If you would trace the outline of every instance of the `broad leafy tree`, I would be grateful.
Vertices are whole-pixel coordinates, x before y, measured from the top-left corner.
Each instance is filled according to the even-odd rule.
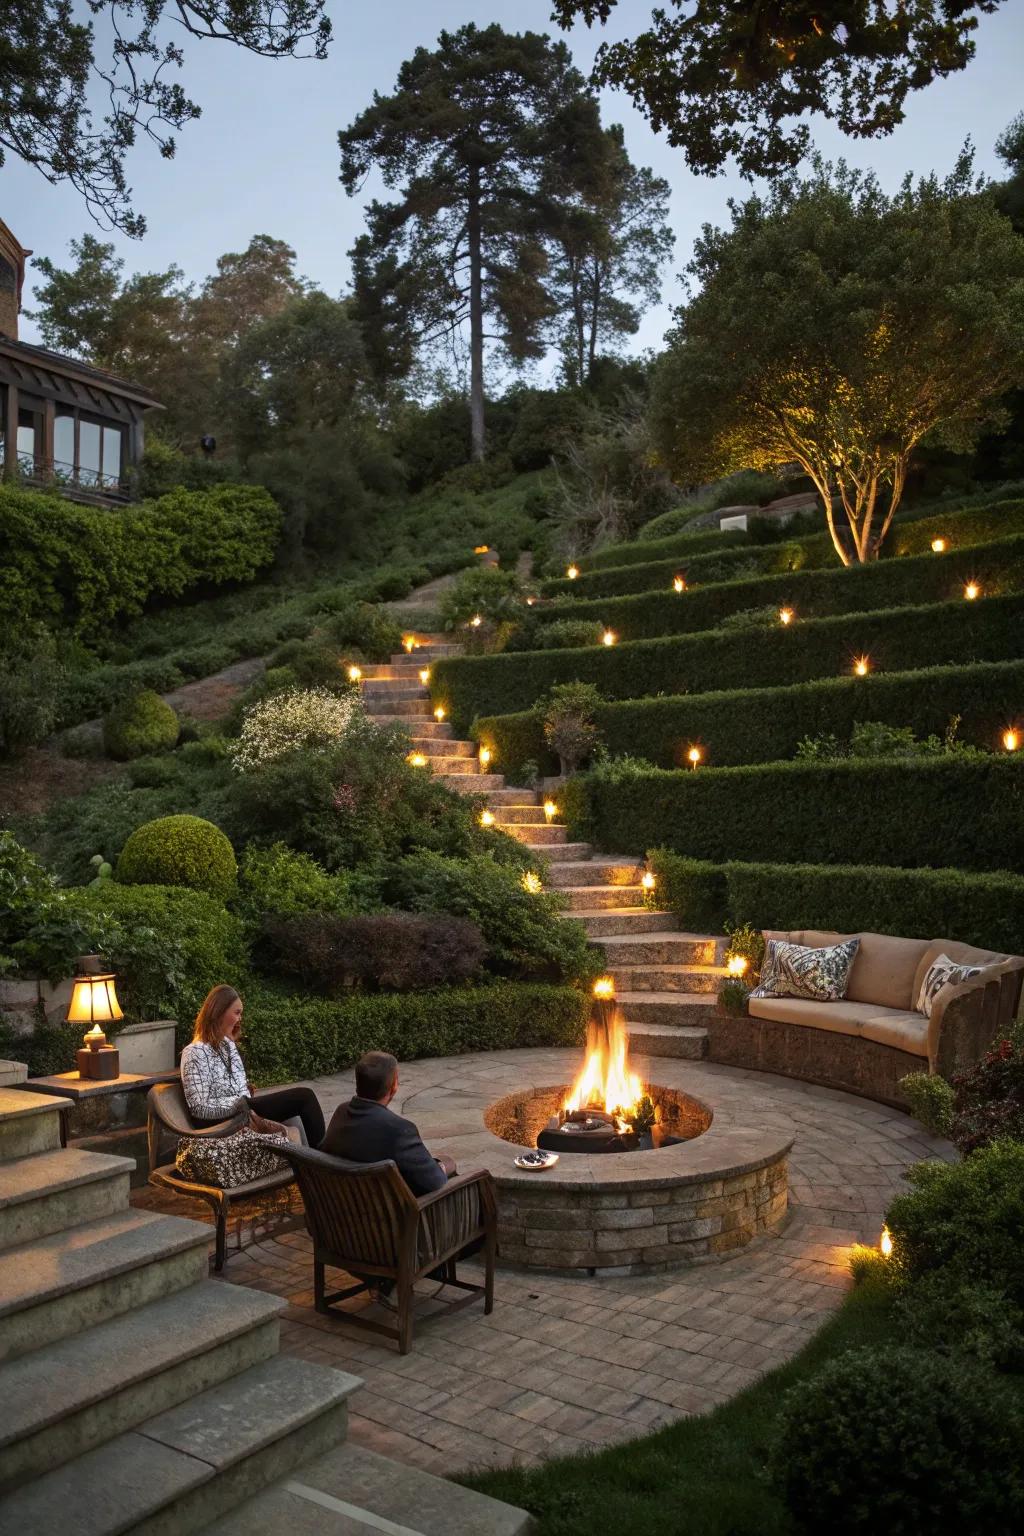
[[[678,325],[655,381],[652,419],[663,460],[678,480],[692,483],[746,468],[769,470],[795,462],[811,478],[822,498],[835,547],[845,564],[874,559],[900,499],[910,456],[924,439],[964,452],[1001,413],[996,398],[1024,376],[1024,244],[996,206],[992,191],[978,189],[966,150],[948,179],[906,180],[894,196],[885,195],[873,177],[817,161],[811,179],[778,183],[767,198],[732,204],[731,229],[705,227],[688,270],[696,295],[677,315]]]
[[[644,310],[659,301],[661,270],[673,251],[674,237],[667,220],[670,185],[647,168],[634,167],[625,148],[622,127],[614,125],[606,131],[581,194],[557,200],[558,220],[554,235],[549,290],[557,306],[556,328],[566,382],[574,388],[592,383],[599,355],[617,353],[621,340],[636,333]]]
[[[388,354],[407,362],[417,347],[459,342],[465,325],[468,329],[472,455],[484,457],[484,366],[489,341],[515,365],[543,355],[553,305],[545,284],[548,265],[547,245],[555,220],[546,180],[549,164],[567,142],[577,146],[600,137],[597,107],[564,46],[535,33],[509,35],[496,25],[481,29],[469,24],[453,33],[442,32],[435,50],[420,48],[400,69],[395,89],[385,97],[376,92],[371,106],[339,134],[342,181],[350,195],[359,191],[372,167],[377,168],[394,200],[372,202],[367,215],[368,230],[353,250],[356,297],[369,334],[376,326],[381,364]]]
[[[36,168],[52,183],[68,181],[81,193],[94,217],[135,237],[144,233],[146,221],[133,211],[126,173],[126,156],[139,135],[149,139],[166,159],[175,155],[175,134],[202,110],[186,94],[178,77],[188,43],[200,39],[230,42],[265,58],[309,54],[322,59],[332,34],[322,0],[87,0],[85,7],[68,0],[1,0],[3,45],[0,49],[0,166],[10,153]],[[97,118],[92,102],[103,100],[102,116]]]
[[[973,58],[978,15],[996,11],[1005,0],[722,0],[667,0],[652,13],[650,27],[632,38],[600,47],[594,71],[595,83],[625,88],[656,131],[665,131],[671,144],[682,147],[693,171],[714,175],[731,155],[745,174],[769,176],[796,166],[809,149],[809,128],[794,120],[812,114],[835,120],[844,133],[859,139],[887,134],[903,119],[907,94],[964,68]],[[618,0],[554,0],[554,16],[561,24],[607,22]]]

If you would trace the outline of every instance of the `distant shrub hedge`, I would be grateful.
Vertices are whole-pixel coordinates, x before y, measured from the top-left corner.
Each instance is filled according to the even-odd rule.
[[[606,568],[624,566],[630,564],[644,564],[681,553],[688,555],[721,550],[734,546],[748,545],[749,537],[746,531],[709,529],[688,532],[684,530],[658,539],[610,545],[577,561],[578,566],[586,573]]]
[[[268,492],[258,486],[222,484],[198,491],[179,488],[159,498],[116,508],[86,507],[47,493],[0,485],[0,608],[10,624],[41,622],[55,629],[70,629],[88,639],[115,622],[139,614],[151,597],[177,597],[195,585],[250,580],[273,560],[282,527],[281,512]]]
[[[375,994],[336,1000],[300,996],[268,985],[254,986],[246,991],[244,1052],[249,1073],[259,1083],[311,1078],[345,1069],[369,1049],[389,1051],[401,1060],[502,1049],[582,1044],[589,1007],[588,994],[572,987],[498,982],[485,987],[450,987],[413,994]]]
[[[103,744],[107,755],[119,761],[127,761],[148,753],[171,751],[177,743],[181,727],[174,709],[153,690],[144,690],[122,700],[103,720]]]
[[[722,932],[726,924],[790,930],[813,929],[843,932],[873,931],[913,938],[948,938],[1001,952],[1024,954],[1024,875],[1009,873],[967,873],[957,869],[908,869],[877,865],[839,864],[713,862],[689,858],[660,847],[649,850],[649,864],[658,877],[658,904],[674,912],[685,930]]]
[[[855,656],[869,655],[874,673],[1002,659],[1019,655],[1024,594],[854,613],[758,630],[725,630],[576,650],[527,652],[441,659],[432,668],[431,690],[435,701],[444,703],[457,729],[465,729],[475,717],[528,709],[556,683],[571,681],[592,682],[608,700],[704,692],[712,680],[719,689],[773,688],[819,678],[849,676]]]
[[[533,636],[538,648],[544,644],[544,629],[558,622],[588,620],[608,625],[625,641],[709,630],[734,614],[757,608],[791,606],[800,620],[908,604],[921,604],[961,598],[966,581],[976,580],[988,596],[1024,590],[1024,534],[936,556],[932,553],[849,568],[821,569],[809,559],[802,566],[791,553],[789,565],[764,563],[764,576],[742,574],[678,594],[671,590],[671,573],[667,574],[658,591],[629,590],[631,595],[571,603],[559,603],[532,611],[516,649],[526,648]],[[778,546],[762,551],[769,556],[793,546]]]
[[[792,758],[801,739],[830,732],[845,742],[856,723],[868,720],[912,728],[918,736],[943,735],[952,717],[959,716],[958,740],[998,751],[1001,728],[1019,717],[1024,706],[1024,661],[1005,661],[855,677],[828,678],[777,688],[744,689],[631,700],[601,705],[594,714],[601,740],[611,754],[639,753],[660,768],[685,766],[685,749],[692,743],[701,743],[711,767],[753,764]],[[545,747],[540,717],[534,710],[508,715],[481,717],[476,723],[477,734],[491,746],[503,772],[514,780],[525,764],[533,762],[555,773],[557,766]]]
[[[700,860],[890,865],[907,868],[956,867],[972,870],[1017,870],[1024,862],[1024,761],[999,756],[974,760],[951,757],[919,760],[855,759],[824,763],[799,761],[733,768],[641,772],[627,777],[595,772],[578,777],[573,790],[575,833],[585,824],[589,840],[604,848],[637,855],[659,845]]]
[[[840,565],[830,539],[819,534],[805,540],[758,546],[751,543],[699,551],[691,555],[676,553],[667,558],[589,572],[584,571],[575,579],[560,578],[544,582],[541,589],[546,597],[576,599],[571,608],[558,605],[561,617],[575,612],[576,603],[628,594],[670,589],[675,574],[682,573],[692,585],[705,585],[770,573]]]

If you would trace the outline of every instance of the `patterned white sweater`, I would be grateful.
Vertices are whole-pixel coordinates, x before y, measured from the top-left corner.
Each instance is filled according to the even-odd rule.
[[[219,1120],[231,1117],[251,1093],[241,1056],[233,1041],[226,1037],[217,1048],[198,1041],[183,1048],[180,1062],[182,1087],[190,1111],[198,1119]]]

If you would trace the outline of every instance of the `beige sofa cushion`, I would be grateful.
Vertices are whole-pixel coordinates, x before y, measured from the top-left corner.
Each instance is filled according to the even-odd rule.
[[[816,1028],[832,1032],[873,1040],[926,1058],[928,1050],[928,1021],[917,1012],[882,1008],[876,1004],[856,1003],[846,1000],[834,1003],[784,997],[776,998],[751,998],[747,1006],[751,1017]]]
[[[913,1010],[917,994],[914,987],[918,967],[929,942],[867,932],[859,935],[861,941],[853,964],[846,996],[849,1001],[873,1004],[892,1009]]]

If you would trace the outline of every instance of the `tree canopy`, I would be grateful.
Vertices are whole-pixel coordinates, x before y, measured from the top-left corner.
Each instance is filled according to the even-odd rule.
[[[300,56],[305,52],[322,59],[331,38],[331,24],[324,14],[325,0],[106,0],[87,0],[94,21],[76,21],[73,0],[5,0],[3,7],[3,46],[0,50],[0,167],[10,153],[36,168],[52,183],[71,182],[96,218],[137,238],[145,232],[145,220],[134,211],[126,171],[127,154],[141,133],[168,159],[175,154],[175,133],[200,115],[201,108],[187,96],[175,73],[183,65],[185,39],[212,39],[229,42],[264,57]],[[98,122],[92,100],[105,97],[104,114]]]
[[[978,187],[966,149],[948,178],[906,179],[894,196],[885,195],[874,177],[817,161],[810,180],[786,179],[764,197],[731,204],[731,229],[705,227],[688,270],[697,294],[681,311],[654,386],[653,414],[660,455],[676,479],[692,482],[747,468],[767,470],[795,462],[812,479],[825,505],[830,532],[844,564],[874,558],[900,499],[911,452],[926,436],[960,452],[971,447],[981,429],[999,417],[998,396],[1024,377],[1024,244],[997,208],[992,190]]]
[[[809,128],[792,120],[811,114],[835,120],[843,132],[857,139],[886,135],[903,119],[907,95],[963,68],[973,59],[978,15],[996,11],[1005,0],[919,0],[891,5],[874,0],[674,0],[669,0],[652,14],[650,28],[627,40],[600,46],[593,75],[595,84],[625,88],[656,131],[666,131],[670,143],[683,149],[692,170],[715,175],[731,155],[746,175],[770,176],[796,166],[809,151]],[[590,25],[607,22],[618,0],[554,0],[554,18],[565,28],[580,18]]]

